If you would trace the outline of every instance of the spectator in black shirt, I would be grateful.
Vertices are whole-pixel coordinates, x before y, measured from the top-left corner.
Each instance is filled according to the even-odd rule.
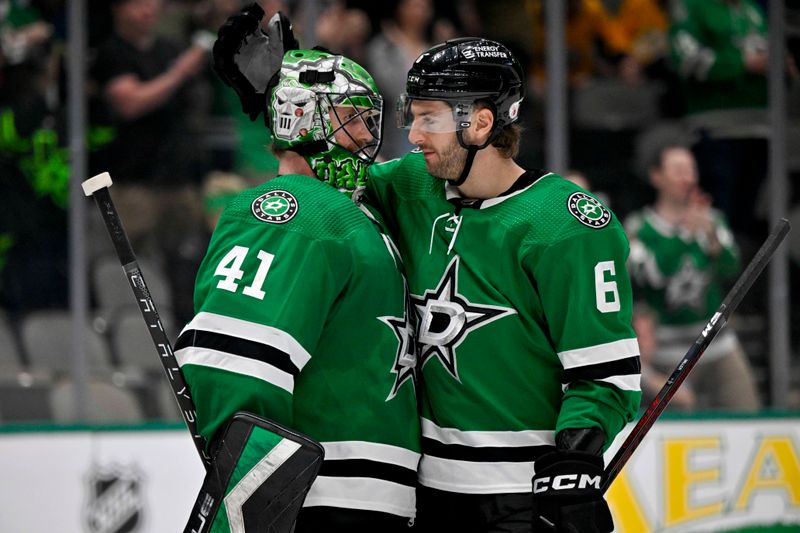
[[[191,47],[181,53],[176,45],[157,36],[154,30],[161,8],[162,0],[117,0],[112,3],[114,34],[99,47],[92,74],[99,87],[100,96],[109,121],[116,128],[116,137],[105,152],[105,162],[116,182],[163,185],[165,180],[187,179],[184,163],[179,156],[185,131],[180,94],[181,89],[204,66],[207,59],[205,49],[199,45]]]
[[[157,35],[155,30],[163,7],[163,0],[111,0],[113,32],[99,47],[90,73],[97,87],[92,119],[94,124],[102,123],[114,127],[114,136],[111,142],[92,154],[90,161],[93,173],[109,171],[115,183],[112,194],[135,250],[157,262],[172,262],[182,245],[202,226],[202,205],[199,188],[204,169],[197,163],[203,159],[186,121],[193,78],[207,65],[209,48],[214,39],[199,41],[183,51],[175,44]],[[166,268],[169,275],[193,277],[193,272],[178,272]],[[173,301],[173,306],[180,307],[181,303]]]

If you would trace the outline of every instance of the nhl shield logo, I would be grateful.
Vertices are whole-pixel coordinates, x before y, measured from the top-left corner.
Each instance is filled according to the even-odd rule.
[[[143,508],[142,477],[135,468],[109,467],[92,469],[88,477],[88,501],[85,516],[87,531],[91,533],[129,533],[139,530],[142,522]]]
[[[298,213],[298,204],[296,199],[291,193],[281,190],[274,190],[261,195],[254,200],[251,205],[251,211],[256,218],[265,222],[282,224],[292,219]]]
[[[601,228],[607,226],[611,220],[611,213],[598,200],[587,194],[580,192],[575,192],[568,197],[567,205],[569,212],[579,221],[586,226],[594,228]]]

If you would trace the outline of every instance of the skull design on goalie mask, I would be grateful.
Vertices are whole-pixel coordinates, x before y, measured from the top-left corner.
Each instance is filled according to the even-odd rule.
[[[269,116],[268,124],[273,134],[275,148],[295,151],[306,159],[317,177],[357,200],[365,186],[367,168],[374,161],[380,147],[382,130],[382,99],[371,76],[359,65],[344,57],[316,50],[293,50],[285,54],[280,73],[276,75],[267,91]]]
[[[275,114],[274,129],[273,134],[280,139],[293,139],[301,136],[301,132],[307,133],[313,127],[314,111],[316,101],[314,93],[308,89],[293,87],[281,87],[275,91],[273,109]]]

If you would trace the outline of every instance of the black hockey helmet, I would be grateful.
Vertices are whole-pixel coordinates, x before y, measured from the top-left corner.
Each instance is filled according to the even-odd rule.
[[[519,114],[519,106],[524,94],[524,72],[517,59],[503,44],[483,38],[467,37],[447,41],[431,48],[418,57],[408,73],[405,94],[401,95],[398,105],[398,117],[401,127],[410,127],[410,102],[415,99],[447,101],[453,108],[458,130],[468,127],[469,108],[479,99],[489,103],[495,116],[494,132],[498,132],[502,127],[517,121]]]

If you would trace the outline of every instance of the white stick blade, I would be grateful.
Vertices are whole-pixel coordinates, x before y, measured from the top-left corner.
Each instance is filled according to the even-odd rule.
[[[110,187],[112,184],[112,180],[110,175],[107,171],[97,175],[82,182],[82,186],[85,196],[91,196],[100,189]]]

